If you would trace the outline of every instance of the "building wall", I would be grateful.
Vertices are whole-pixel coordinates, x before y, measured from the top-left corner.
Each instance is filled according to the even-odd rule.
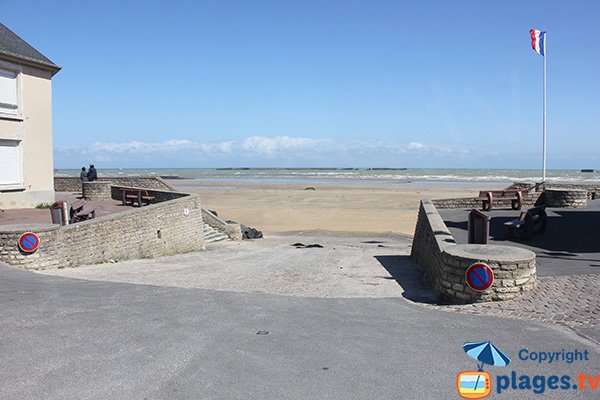
[[[33,207],[40,203],[52,203],[54,199],[53,174],[52,117],[52,100],[51,73],[26,66],[21,66],[0,60],[0,68],[8,70],[17,70],[21,73],[18,82],[19,112],[17,116],[7,116],[0,113],[0,139],[16,140],[21,141],[22,151],[22,162],[23,184],[18,187],[0,185],[0,208],[24,208]]]

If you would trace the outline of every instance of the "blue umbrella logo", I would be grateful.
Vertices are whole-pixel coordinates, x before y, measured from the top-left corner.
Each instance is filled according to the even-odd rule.
[[[510,362],[510,358],[506,355],[489,341],[485,342],[470,342],[464,343],[463,348],[466,353],[472,358],[482,363],[478,365],[478,371],[483,371],[483,365],[486,364],[494,366],[507,366]]]
[[[510,358],[506,355],[489,341],[485,342],[470,342],[464,343],[463,348],[466,353],[472,358],[478,361],[478,371],[483,371],[483,365],[486,364],[494,366],[507,366],[510,362]],[[478,387],[479,381],[482,375],[478,374],[473,389],[477,389]]]

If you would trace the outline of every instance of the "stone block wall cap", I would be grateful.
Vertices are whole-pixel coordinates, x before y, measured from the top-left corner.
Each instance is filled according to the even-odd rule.
[[[535,257],[535,253],[529,250],[517,247],[496,245],[466,244],[459,244],[445,249],[445,252],[450,255],[455,257],[467,260],[473,260],[503,262],[509,263],[533,260]]]
[[[551,192],[585,192],[589,191],[587,189],[577,188],[557,187],[549,187],[551,188],[547,188],[544,190]]]
[[[35,233],[53,231],[59,229],[61,225],[55,224],[38,224],[33,223],[29,224],[22,224],[6,225],[0,226],[0,233],[15,233],[26,232],[30,231]]]

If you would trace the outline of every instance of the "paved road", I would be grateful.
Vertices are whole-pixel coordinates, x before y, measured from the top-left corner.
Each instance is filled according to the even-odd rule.
[[[108,264],[89,265],[75,268],[51,269],[40,272],[47,274],[93,280],[192,288],[311,297],[402,297],[403,291],[385,268],[385,261],[392,257],[400,256],[403,261],[402,265],[407,274],[412,273],[411,291],[420,280],[416,265],[409,259],[411,238],[404,236],[370,237],[355,236],[279,235],[268,234],[265,239],[208,243],[206,251],[152,259],[129,260]]]
[[[464,341],[491,340],[514,359],[509,367],[486,368],[494,375],[511,373],[555,375],[600,374],[600,348],[597,344],[581,337],[566,327],[500,318],[440,312],[413,304],[402,298],[371,298],[331,299],[272,295],[80,280],[35,274],[0,265],[0,399],[433,399],[457,399],[454,380],[458,371],[475,368],[475,362],[464,354],[461,347]],[[517,355],[522,348],[534,351],[588,350],[590,360],[571,363],[559,362],[551,365],[519,360]],[[598,398],[598,392],[547,389],[545,398]],[[502,397],[494,394],[490,398],[533,399],[541,397],[530,391],[507,390]],[[268,331],[269,335],[257,335],[257,331]]]
[[[563,324],[600,342],[600,274],[557,276],[544,276],[538,279],[538,288],[521,300],[461,305],[436,305],[436,294],[423,280],[420,269],[409,257],[411,239],[406,237],[361,237],[289,235],[269,235],[264,239],[256,241],[224,242],[210,244],[206,252],[185,254],[148,260],[131,260],[116,263],[41,271],[42,273],[80,279],[165,286],[222,290],[236,292],[261,293],[295,296],[335,298],[382,298],[403,297],[438,310],[483,315],[489,315]],[[299,242],[312,244],[319,243],[323,248],[297,248],[290,245]]]

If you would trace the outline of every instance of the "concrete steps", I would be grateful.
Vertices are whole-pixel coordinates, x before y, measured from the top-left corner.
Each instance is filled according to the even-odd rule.
[[[213,228],[209,225],[205,223],[204,226],[204,238],[206,243],[210,243],[220,241],[227,240],[230,238],[225,234],[221,232],[220,232]]]

